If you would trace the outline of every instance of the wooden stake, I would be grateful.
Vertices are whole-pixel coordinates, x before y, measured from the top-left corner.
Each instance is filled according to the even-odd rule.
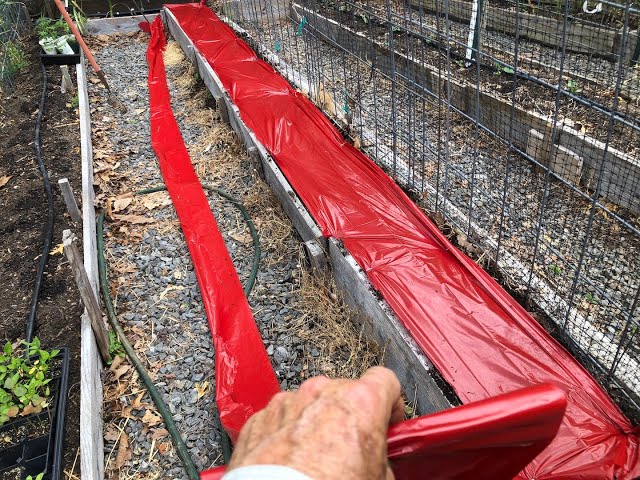
[[[76,238],[70,230],[63,230],[63,250],[72,268],[79,292],[87,313],[89,317],[94,335],[103,360],[107,364],[110,360],[108,334],[102,319],[102,314],[96,297],[92,289],[78,249],[74,242]]]
[[[82,222],[82,216],[80,211],[78,207],[71,187],[69,182],[67,178],[62,178],[57,181],[69,213],[73,221],[80,223]]]
[[[73,91],[74,87],[70,76],[68,66],[66,65],[61,65],[60,67],[62,76],[61,87],[61,93],[65,93],[68,91]]]

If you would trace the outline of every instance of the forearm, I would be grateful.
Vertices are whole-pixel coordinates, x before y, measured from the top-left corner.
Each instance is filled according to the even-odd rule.
[[[312,480],[311,478],[303,474],[292,468],[279,465],[252,465],[234,469],[225,474],[221,480]]]

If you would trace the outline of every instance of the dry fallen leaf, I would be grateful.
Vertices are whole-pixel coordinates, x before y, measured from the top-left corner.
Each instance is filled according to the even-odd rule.
[[[158,428],[153,431],[151,438],[157,440],[167,437],[169,433],[166,429],[162,428]]]
[[[13,176],[1,176],[0,179],[0,187],[2,187],[7,184],[12,177]]]
[[[131,404],[132,408],[136,409],[140,409],[144,406],[148,406],[147,402],[142,402],[142,398],[144,397],[145,392],[141,392]]]
[[[110,366],[111,371],[115,371],[124,361],[125,360],[124,357],[120,356],[116,356],[113,360],[111,365]]]
[[[166,456],[166,455],[170,449],[171,445],[169,442],[161,442],[155,445],[157,449],[161,455]]]
[[[106,159],[110,158],[113,154],[113,152],[111,151],[107,151],[100,149],[94,149],[93,152],[94,160]]]
[[[183,286],[169,285],[162,291],[159,297],[161,299],[162,299],[171,291],[179,290],[178,291],[185,289],[184,288],[186,287]]]
[[[60,254],[60,256],[63,252],[63,243],[60,243],[49,252],[50,255],[55,255]]]
[[[104,435],[104,439],[108,442],[114,442],[118,439],[119,435],[120,434],[118,429],[112,424],[111,424],[106,427]]]
[[[201,384],[197,383],[193,385],[197,392],[197,398],[199,399],[207,393],[209,385],[209,381],[206,381]]]
[[[118,380],[132,368],[128,365],[124,365],[120,367],[113,371],[115,380]]]
[[[163,207],[172,204],[171,200],[167,192],[154,192],[156,193],[149,194],[144,197],[143,206],[149,210],[152,210],[159,207]]]
[[[122,221],[135,224],[141,224],[154,223],[155,219],[139,215],[127,214],[129,215],[121,215],[115,214],[112,216],[113,220]]]
[[[113,207],[112,212],[117,212],[125,210],[132,202],[134,198],[130,195],[126,196],[117,197],[114,201],[113,203]]]
[[[131,459],[132,453],[129,447],[128,436],[123,430],[119,443],[118,452],[116,457],[115,466],[119,469],[123,467],[127,461]]]
[[[243,243],[247,244],[252,242],[252,238],[250,234],[246,233],[230,233],[229,236],[235,240]]]
[[[149,410],[147,410],[141,420],[145,424],[150,427],[157,425],[161,423],[162,423],[162,418],[158,415],[155,414]]]

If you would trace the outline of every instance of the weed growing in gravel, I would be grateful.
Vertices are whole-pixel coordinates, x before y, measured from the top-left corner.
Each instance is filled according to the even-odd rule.
[[[591,304],[599,304],[599,301],[597,297],[590,292],[588,292],[584,297],[585,301]]]
[[[562,267],[554,263],[550,263],[548,267],[551,273],[557,276],[561,274],[563,270]]]
[[[574,94],[578,94],[582,92],[582,87],[581,89],[577,81],[572,79],[568,79],[566,85],[568,91]]]
[[[48,406],[48,399],[50,392],[48,385],[51,380],[48,376],[50,365],[50,360],[58,354],[59,350],[46,351],[41,349],[39,339],[35,338],[31,343],[21,342],[29,354],[26,359],[23,349],[14,349],[11,342],[7,342],[0,357],[0,426],[19,415],[24,416],[33,413],[38,413]]]
[[[125,353],[122,345],[117,336],[113,331],[108,331],[109,343],[109,352],[113,360],[117,356],[124,357]],[[112,359],[110,363],[112,363]]]

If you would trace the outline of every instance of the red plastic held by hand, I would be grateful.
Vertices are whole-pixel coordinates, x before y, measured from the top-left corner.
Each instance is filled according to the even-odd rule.
[[[424,478],[431,480],[511,480],[539,453],[552,441],[556,434],[566,407],[566,398],[561,389],[547,384],[528,388],[489,399],[414,419],[404,421],[391,427],[388,433],[388,456],[397,480],[412,480]],[[225,474],[225,467],[219,467],[201,473],[201,480],[218,480]]]

